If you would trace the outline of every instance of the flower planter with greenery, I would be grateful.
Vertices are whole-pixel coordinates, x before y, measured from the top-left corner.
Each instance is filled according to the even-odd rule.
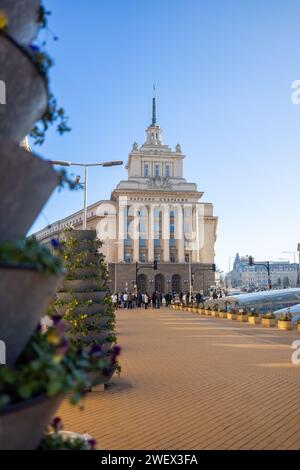
[[[211,316],[211,307],[207,306],[209,307],[205,307],[205,315],[207,316]]]
[[[92,347],[85,350],[68,339],[67,335],[69,326],[57,314],[43,319],[41,327],[33,336],[14,367],[4,366],[0,368],[0,419],[1,423],[0,444],[0,449],[35,449],[39,443],[43,432],[61,401],[65,393],[69,392],[71,403],[77,403],[83,395],[86,388],[90,386],[89,373],[109,376],[116,367],[116,358],[119,352],[117,348],[111,350],[110,357],[98,348]]]
[[[230,311],[232,312],[228,312],[227,315],[227,319],[231,320],[235,320],[237,319],[237,315],[235,311]]]
[[[297,323],[297,329],[300,334],[300,320],[298,320]]]
[[[109,358],[111,349],[116,339],[114,332],[115,326],[115,313],[110,298],[107,294],[107,267],[102,254],[98,252],[102,244],[96,238],[96,231],[69,230],[64,233],[65,240],[62,251],[67,275],[57,295],[55,306],[56,310],[63,315],[70,325],[69,335],[73,342],[80,345],[84,348],[93,347],[99,347]],[[112,374],[96,374],[92,371],[90,377],[93,385],[100,383],[107,383]]]
[[[278,321],[277,325],[280,330],[293,330],[293,326],[292,319],[291,315],[287,313],[283,314],[282,313],[278,319]]]
[[[247,312],[243,309],[239,309],[238,313],[237,314],[237,320],[241,322],[247,322],[248,320],[248,316]]]
[[[63,430],[62,420],[56,416],[51,423],[49,427],[49,431],[45,433],[43,438],[39,445],[38,450],[94,450],[96,445],[96,441],[90,435],[86,434],[81,434],[73,432]]]
[[[0,139],[5,139],[19,144],[24,138],[33,129],[36,122],[41,119],[46,112],[48,103],[48,92],[47,81],[45,77],[37,67],[29,55],[8,36],[0,32],[0,53],[1,61],[6,66],[1,68],[1,79],[6,83],[6,105],[2,106],[2,110],[0,124]]]
[[[258,313],[254,311],[251,311],[248,317],[248,323],[252,325],[259,324],[261,323],[261,315]]]
[[[45,20],[45,12],[39,0],[1,0],[0,5],[0,18],[7,34],[8,34],[21,44],[30,44],[36,37],[39,31],[39,29],[43,24]]]
[[[219,311],[217,310],[212,310],[211,312],[211,316],[214,317],[219,317]]]
[[[7,363],[14,364],[45,312],[49,300],[54,294],[63,277],[63,266],[60,260],[52,255],[46,247],[42,246],[33,238],[21,239],[14,242],[6,242],[0,246],[0,296],[1,300],[0,313],[0,325],[1,339],[6,343]]]
[[[1,186],[0,223],[0,243],[9,240],[14,240],[25,235],[28,231],[44,205],[59,182],[59,176],[53,169],[51,164],[37,157],[21,148],[18,144],[6,141],[0,141],[0,174],[6,177],[2,177]]]
[[[276,316],[271,312],[268,313],[263,315],[262,318],[262,325],[265,327],[275,327],[276,325]]]
[[[227,317],[227,311],[221,310],[219,312],[219,317],[223,319],[226,319]]]

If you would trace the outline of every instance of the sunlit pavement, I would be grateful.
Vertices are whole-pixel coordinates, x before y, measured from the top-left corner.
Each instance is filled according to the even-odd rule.
[[[292,342],[300,337],[297,332],[287,332],[225,320],[162,308],[158,310],[119,310],[117,314],[119,342],[122,348],[121,364],[122,368],[121,378],[115,377],[105,392],[95,391],[89,393],[84,401],[84,411],[65,402],[57,414],[62,417],[66,429],[79,432],[87,432],[97,439],[99,448],[110,450],[146,449],[300,449],[300,366],[292,365],[291,356],[294,351],[291,347]]]

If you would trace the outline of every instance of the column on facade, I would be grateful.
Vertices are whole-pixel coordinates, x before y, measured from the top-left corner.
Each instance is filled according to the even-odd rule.
[[[125,227],[125,222],[126,198],[120,197],[118,201],[119,206],[118,208],[118,212],[117,243],[117,258],[118,262],[123,262],[124,260],[124,249]]]
[[[183,222],[184,224],[183,217],[183,210],[182,206],[178,204],[176,207],[175,214],[176,214],[175,229],[177,244],[177,248],[178,262],[180,263],[185,262],[184,243],[184,231]]]
[[[200,244],[199,235],[199,222],[198,205],[196,204],[194,205],[193,206],[193,229],[195,233],[195,239],[193,252],[192,261],[198,263],[199,261]]]
[[[133,219],[131,223],[131,234],[133,246],[133,262],[138,262],[139,260],[139,206],[138,204],[135,206],[131,206],[131,214],[133,217]]]
[[[167,204],[162,204],[162,238],[163,258],[163,262],[169,262],[170,260],[170,248],[169,244],[170,238],[170,216],[169,205]]]
[[[154,209],[153,207],[150,203],[147,207],[148,215],[148,262],[152,262],[154,259]]]

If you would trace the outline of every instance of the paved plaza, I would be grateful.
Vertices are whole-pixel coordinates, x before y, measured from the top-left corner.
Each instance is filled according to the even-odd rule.
[[[120,378],[115,377],[105,392],[95,390],[87,395],[83,403],[84,409],[70,406],[66,400],[57,414],[62,417],[66,429],[91,434],[98,440],[98,447],[106,450],[149,449],[300,449],[300,367],[291,363],[292,341],[300,338],[297,332],[286,332],[242,323],[162,308],[158,310],[119,310],[117,314],[117,330],[122,351],[121,361],[122,371]]]

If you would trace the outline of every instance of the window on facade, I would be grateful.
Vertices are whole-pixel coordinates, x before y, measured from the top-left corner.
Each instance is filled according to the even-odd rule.
[[[158,163],[155,163],[155,177],[156,177],[160,176],[159,165]]]
[[[124,255],[125,261],[126,262],[130,263],[131,261],[131,253],[129,252],[125,252],[125,257]]]
[[[155,238],[154,241],[154,246],[159,247],[160,245],[160,239],[159,238]]]
[[[170,254],[170,261],[171,263],[175,263],[176,261],[176,255],[174,254]]]
[[[146,261],[146,254],[144,253],[140,253],[139,257],[139,261],[142,263],[145,263]]]
[[[144,177],[148,177],[149,175],[149,165],[150,164],[146,163],[144,165]]]
[[[170,177],[171,176],[170,165],[168,164],[166,164],[165,169],[165,175],[166,177]]]

